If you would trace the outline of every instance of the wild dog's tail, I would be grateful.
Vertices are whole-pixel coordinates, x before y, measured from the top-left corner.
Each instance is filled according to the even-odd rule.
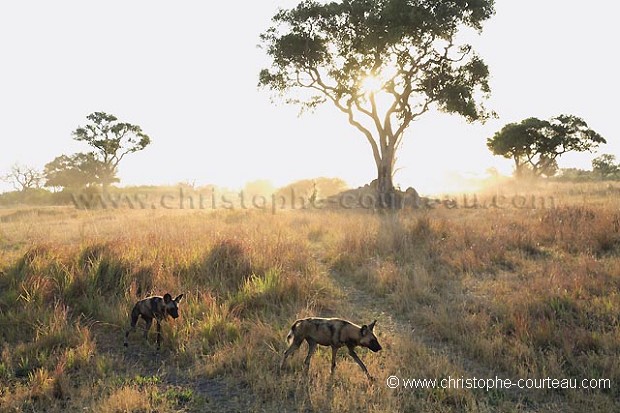
[[[291,327],[291,328],[287,336],[287,343],[289,346],[292,342],[294,338],[296,326],[298,325],[299,321],[298,319]]]

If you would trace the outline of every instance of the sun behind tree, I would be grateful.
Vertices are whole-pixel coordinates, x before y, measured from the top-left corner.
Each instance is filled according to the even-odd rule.
[[[477,96],[490,94],[487,66],[468,44],[456,45],[456,35],[460,28],[469,27],[481,31],[482,23],[494,13],[494,0],[480,0],[472,2],[436,0],[422,1],[388,0],[348,0],[324,4],[310,0],[304,0],[295,8],[278,12],[273,19],[274,25],[261,36],[262,43],[272,61],[271,67],[261,71],[259,84],[289,98],[286,102],[299,104],[310,109],[329,101],[345,114],[350,124],[360,131],[371,146],[377,170],[377,190],[383,205],[389,207],[394,192],[393,177],[397,151],[411,122],[435,107],[443,111],[462,115],[469,121],[483,120],[489,115],[477,101]]]

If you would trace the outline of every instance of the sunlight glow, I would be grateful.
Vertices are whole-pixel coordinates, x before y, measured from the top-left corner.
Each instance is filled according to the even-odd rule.
[[[107,2],[105,8],[97,2],[38,2],[42,8],[33,15],[28,2],[0,2],[0,37],[16,39],[3,45],[2,57],[16,64],[2,65],[0,80],[0,143],[0,178],[17,162],[41,170],[58,155],[89,151],[89,147],[72,139],[70,133],[85,122],[85,116],[99,109],[141,126],[153,139],[153,144],[122,162],[119,174],[122,185],[156,185],[195,181],[198,186],[211,184],[241,190],[246,183],[266,178],[279,188],[297,180],[339,176],[355,188],[369,183],[378,176],[372,152],[365,137],[329,101],[299,118],[299,106],[286,104],[267,90],[256,88],[257,76],[268,63],[266,51],[255,47],[277,9],[294,7],[300,1],[276,0],[269,2],[247,2],[241,15],[235,2],[188,2],[184,7],[149,4],[149,19],[144,19],[144,2]],[[585,8],[578,2],[497,0],[497,14],[485,24],[484,31],[464,31],[457,42],[470,44],[490,68],[492,95],[485,105],[500,117],[471,125],[459,116],[441,113],[435,105],[407,129],[397,156],[395,183],[403,189],[412,186],[424,195],[454,191],[471,191],[470,179],[455,181],[449,174],[483,173],[493,166],[503,175],[511,175],[514,161],[492,155],[485,142],[504,126],[534,116],[542,119],[566,113],[580,116],[609,141],[596,153],[570,153],[560,159],[560,168],[591,169],[591,159],[605,152],[620,157],[620,123],[608,114],[619,93],[612,54],[606,52],[616,46],[615,2],[597,2],[596,8]],[[378,112],[384,115],[395,97],[384,87],[398,72],[398,62],[385,60],[378,68],[363,66],[355,80],[362,106],[372,91]],[[84,72],[70,56],[93,62],[99,58],[99,50],[90,46],[104,42],[114,48],[118,60],[133,61],[138,50],[141,59],[123,68],[106,58]],[[207,45],[213,55],[227,56],[226,61],[214,64],[209,54],[194,53]],[[240,17],[234,25],[222,17],[205,26],[204,15]],[[11,184],[0,179],[0,192],[14,190]],[[109,22],[120,17],[123,23],[110,32]],[[217,120],[212,128],[204,128],[205,116]],[[41,58],[51,61],[48,71],[41,68]],[[374,130],[372,122],[360,115],[356,116]],[[581,58],[570,60],[577,47]],[[170,30],[161,30],[162,21],[169,25]],[[528,21],[528,30],[522,31],[523,21]]]
[[[378,76],[372,76],[372,75],[364,78],[361,82],[361,90],[366,93],[375,93],[381,90],[383,87],[384,81]]]

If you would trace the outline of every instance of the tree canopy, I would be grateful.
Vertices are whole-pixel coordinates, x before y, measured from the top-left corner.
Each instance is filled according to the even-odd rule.
[[[494,14],[494,0],[344,0],[325,4],[310,0],[304,0],[295,8],[278,12],[273,18],[273,25],[260,38],[271,60],[271,67],[260,71],[259,84],[281,95],[287,95],[286,102],[300,104],[304,110],[329,101],[346,116],[349,123],[361,132],[371,146],[378,173],[379,193],[386,193],[393,190],[392,178],[397,149],[401,144],[405,131],[413,121],[434,107],[446,112],[462,115],[469,121],[485,119],[490,115],[477,101],[489,93],[488,68],[481,58],[473,53],[471,45],[458,42],[457,33],[462,26],[480,30],[483,22]]]
[[[79,189],[101,183],[104,176],[111,182],[118,182],[118,179],[113,175],[111,181],[104,163],[97,159],[93,153],[77,153],[71,156],[65,155],[59,156],[44,166],[44,173],[46,181],[45,186],[50,187],[57,187]]]
[[[560,115],[549,120],[541,120],[537,118],[528,118],[518,123],[509,123],[492,137],[487,140],[487,145],[493,154],[502,156],[515,162],[515,174],[519,177],[529,174],[536,176],[546,175],[551,176],[557,172],[557,159],[562,155],[568,152],[581,152],[594,150],[601,144],[605,144],[606,140],[590,128],[584,120],[572,115]]]
[[[127,154],[133,153],[144,149],[151,142],[150,137],[143,132],[140,126],[124,122],[119,122],[116,116],[102,112],[94,112],[86,117],[91,122],[83,127],[78,127],[73,133],[74,140],[83,141],[90,145],[94,149],[93,153],[97,160],[101,162],[102,168],[99,172],[104,189],[111,183],[115,181],[118,165]]]
[[[620,173],[620,165],[616,161],[616,156],[612,154],[604,154],[592,160],[593,171],[603,178],[617,177]]]

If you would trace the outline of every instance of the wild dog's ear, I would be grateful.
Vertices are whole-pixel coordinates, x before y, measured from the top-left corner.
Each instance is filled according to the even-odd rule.
[[[184,295],[185,294],[181,294],[177,296],[174,300],[177,304],[181,301]]]
[[[368,329],[372,332],[377,321],[378,320],[374,320],[371,324],[368,325]]]
[[[363,325],[361,328],[361,336],[363,337],[367,335],[369,330],[369,329],[367,325]]]
[[[167,304],[171,302],[172,300],[172,296],[168,293],[166,293],[163,298],[164,299],[164,303]]]

